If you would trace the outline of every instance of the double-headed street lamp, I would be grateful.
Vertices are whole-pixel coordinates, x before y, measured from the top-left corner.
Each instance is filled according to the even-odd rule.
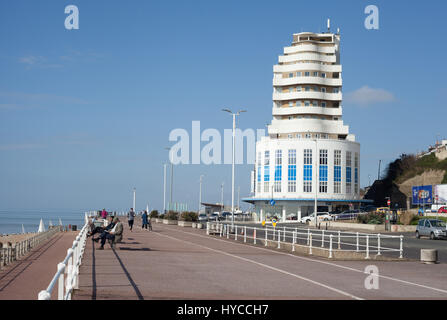
[[[172,210],[172,202],[173,184],[173,164],[171,154],[171,148],[169,147],[167,147],[164,149],[169,151],[169,160],[171,164],[171,168],[170,185],[170,195],[169,210]]]
[[[240,110],[236,113],[233,113],[231,110],[227,109],[223,109],[221,110],[229,113],[232,114],[233,118],[233,122],[232,143],[233,147],[232,154],[232,210],[231,208],[232,214],[232,228],[234,225],[234,184],[235,164],[235,138],[236,120],[236,116],[240,115],[240,113],[245,112],[247,111],[245,110]]]

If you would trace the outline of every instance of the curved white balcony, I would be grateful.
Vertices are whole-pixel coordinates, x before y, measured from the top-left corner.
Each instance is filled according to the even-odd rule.
[[[285,56],[279,56],[279,57],[278,61],[281,63],[292,62],[296,61],[309,60],[335,63],[336,61],[336,55],[329,56],[321,54],[315,53],[296,53],[298,54],[294,54]]]
[[[345,135],[349,134],[349,126],[343,124],[343,120],[333,120],[311,119],[305,119],[279,120],[273,119],[271,125],[268,126],[268,130],[269,134],[286,134],[296,132],[315,132],[331,134],[338,134]]]
[[[341,87],[342,85],[342,80],[341,78],[335,79],[331,78],[311,77],[295,77],[291,78],[274,78],[273,81],[273,85],[276,86],[299,85],[298,84],[320,85],[331,86]]]
[[[331,72],[337,72],[341,73],[342,71],[342,66],[337,64],[335,65],[330,65],[318,63],[294,63],[296,64],[278,65],[274,65],[273,70],[274,73],[277,73],[305,71],[310,71]]]
[[[343,111],[341,107],[337,108],[310,107],[306,107],[300,106],[302,107],[274,107],[272,113],[273,116],[299,115],[317,114],[321,115],[336,116],[342,116]]]
[[[300,92],[278,93],[273,93],[273,100],[276,101],[294,100],[298,99],[305,100],[313,100],[313,99],[333,101],[341,101],[342,99],[342,94],[341,92],[337,93],[327,93],[319,92],[304,91]]]
[[[286,47],[284,47],[284,53],[286,54],[290,54],[302,52],[308,52],[310,51],[320,53],[335,53],[335,45],[327,46],[322,46],[314,44],[303,44],[299,45]]]

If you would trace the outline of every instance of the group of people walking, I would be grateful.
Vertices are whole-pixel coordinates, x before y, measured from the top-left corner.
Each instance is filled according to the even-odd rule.
[[[142,229],[151,230],[152,232],[152,227],[147,210],[146,210],[142,213],[141,217],[142,221]],[[131,231],[132,231],[136,214],[133,208],[131,208],[129,212],[127,214],[128,219],[128,223],[130,230]]]

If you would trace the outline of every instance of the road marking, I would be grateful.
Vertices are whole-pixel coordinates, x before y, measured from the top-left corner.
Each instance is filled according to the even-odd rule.
[[[364,271],[349,267],[344,266],[329,262],[317,260],[286,253],[275,251],[276,250],[267,249],[255,246],[249,246],[260,250],[269,252],[273,252],[278,254],[290,256],[299,259],[312,262],[315,262],[332,266],[352,271],[364,274]],[[447,294],[447,290],[432,287],[415,283],[409,281],[403,280],[380,274],[379,277],[390,280],[394,281],[427,289]],[[215,240],[242,246],[246,247],[247,245],[240,243],[234,243],[236,242],[221,239],[199,235],[189,232],[178,230],[180,232],[200,237],[209,239],[210,238]]]
[[[284,270],[280,269],[252,260],[245,258],[219,250],[191,242],[186,240],[182,240],[174,237],[163,234],[157,233],[157,235],[167,237],[183,243],[187,242],[195,246],[201,247],[209,250],[235,258],[241,260],[255,264],[271,270],[279,272],[311,283],[325,288],[338,293],[349,297],[356,300],[364,300],[364,299],[353,295],[343,291],[329,286],[319,282],[303,277],[293,273],[288,272]],[[184,233],[191,234],[191,233],[180,231]]]

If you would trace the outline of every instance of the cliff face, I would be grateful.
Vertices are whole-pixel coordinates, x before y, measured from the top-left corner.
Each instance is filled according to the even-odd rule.
[[[374,200],[374,206],[387,206],[387,201],[386,197],[390,197],[392,209],[397,208],[409,209],[407,205],[411,205],[411,200],[408,201],[412,194],[412,186],[429,185],[447,183],[447,159],[441,160],[433,154],[418,159],[412,155],[402,155],[388,166],[385,179],[377,181],[371,187],[364,198]]]
[[[434,185],[441,184],[443,180],[444,174],[445,176],[445,171],[437,169],[430,169],[422,173],[399,184],[397,184],[401,192],[405,194],[408,197],[412,197],[412,187],[415,186],[430,185]]]

